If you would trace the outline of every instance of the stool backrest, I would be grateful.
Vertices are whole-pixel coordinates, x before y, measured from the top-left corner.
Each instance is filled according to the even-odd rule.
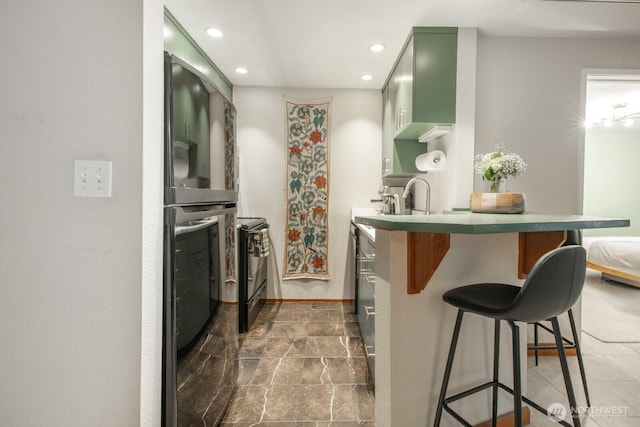
[[[545,320],[559,315],[567,311],[575,304],[581,293],[583,288],[586,270],[586,250],[581,246],[563,246],[547,253],[538,260],[533,267],[505,317],[517,321],[531,322]]]
[[[575,245],[582,245],[583,240],[582,237],[582,232],[579,228],[574,230],[567,230],[566,233],[566,239],[562,246]]]

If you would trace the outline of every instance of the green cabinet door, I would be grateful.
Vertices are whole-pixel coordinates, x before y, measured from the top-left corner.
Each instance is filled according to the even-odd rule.
[[[395,123],[394,128],[394,138],[413,121],[413,104],[412,106],[413,94],[414,66],[414,38],[410,38],[403,52],[398,60],[390,81],[391,91],[393,99],[392,103],[394,108]]]
[[[411,36],[402,52],[383,91],[383,166],[383,176],[392,176],[414,175],[420,172],[415,168],[415,158],[426,151],[426,145],[417,143],[417,140],[403,140],[395,138],[411,123],[413,108],[412,102],[413,92],[412,84],[413,78],[413,66],[414,58],[413,39]]]
[[[180,58],[203,72],[217,87],[228,99],[232,99],[232,84],[222,73],[208,56],[199,48],[197,44],[189,34],[171,14],[168,10],[165,9],[164,20],[165,33],[164,40],[164,50]]]
[[[358,287],[357,314],[363,340],[365,347],[365,353],[371,375],[375,380],[375,264],[375,243],[369,240],[361,231],[358,235],[358,245],[359,249],[358,253],[360,268],[357,285]]]
[[[428,31],[432,29],[415,29],[414,36],[414,49],[415,53],[413,91],[413,111],[412,122],[421,123],[450,124],[455,122],[457,59],[457,29],[441,29]]]
[[[438,124],[451,124],[455,122],[456,77],[457,69],[457,28],[441,27],[414,27],[391,72],[383,89],[383,162],[391,164],[391,170],[384,170],[383,175],[399,176],[414,175],[420,173],[415,167],[415,158],[427,150],[426,144],[418,143],[418,137],[428,129]]]
[[[382,111],[382,153],[383,163],[382,168],[383,172],[383,176],[393,173],[391,162],[393,158],[393,147],[394,117],[393,112],[394,110],[391,105],[390,88],[387,84],[382,93],[383,98]]]

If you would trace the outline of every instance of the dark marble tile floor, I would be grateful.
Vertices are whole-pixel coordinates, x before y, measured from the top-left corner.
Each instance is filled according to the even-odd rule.
[[[279,302],[266,304],[249,332],[241,336],[239,355],[239,375],[236,389],[221,425],[243,427],[255,426],[278,427],[374,427],[374,390],[367,366],[361,335],[352,303],[320,302]]]
[[[225,407],[233,394],[235,381],[239,371],[237,358],[238,350],[238,341],[236,331],[238,322],[237,313],[237,306],[223,304],[209,321],[202,332],[193,344],[184,348],[178,355],[177,366],[177,427],[204,426],[214,426],[220,422],[225,412]]]

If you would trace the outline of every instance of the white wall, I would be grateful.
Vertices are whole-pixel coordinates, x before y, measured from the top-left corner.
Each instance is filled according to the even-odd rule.
[[[441,172],[427,174],[427,178],[434,188],[437,197],[432,203],[432,211],[437,213],[455,208],[468,208],[469,195],[473,190],[473,154],[475,139],[476,111],[476,79],[477,49],[477,28],[458,28],[456,96],[456,122],[451,133],[429,144],[428,150],[440,149],[447,154],[446,168]]]
[[[158,425],[158,390],[147,405],[152,419],[141,420],[141,355],[144,359],[145,380],[152,384],[143,394],[156,387],[160,369],[158,363],[158,299],[150,291],[158,285],[158,251],[161,247],[161,208],[157,205],[143,211],[143,183],[146,202],[161,200],[161,183],[153,180],[161,163],[143,163],[143,154],[158,162],[152,140],[159,148],[163,111],[142,100],[144,92],[154,104],[162,94],[162,4],[156,1],[81,2],[68,0],[52,2],[26,0],[4,2],[0,20],[0,49],[5,57],[0,72],[0,152],[3,207],[0,211],[0,347],[0,424],[9,426],[28,425],[67,426],[119,426]],[[109,198],[83,198],[73,196],[73,166],[75,158],[113,161],[113,196]],[[157,37],[157,43],[143,38],[143,14],[151,8],[157,18],[146,21],[146,35]],[[145,351],[141,351],[141,317],[145,323]],[[141,308],[143,290],[146,304],[156,304],[143,312]],[[143,48],[158,48],[157,55],[143,52]],[[151,222],[145,226],[143,243],[143,216]]]
[[[623,235],[640,236],[640,192],[637,187],[640,180],[640,169],[637,164],[640,157],[640,130],[598,130],[592,129],[586,131],[585,145],[584,210],[584,215],[623,217],[630,218],[631,227],[613,230],[607,229],[589,230],[588,235]]]
[[[526,193],[526,210],[531,211],[544,211],[552,213],[581,213],[582,176],[581,171],[584,131],[582,125],[584,108],[582,70],[586,68],[637,70],[640,66],[640,43],[636,40],[548,38],[527,38],[480,36],[478,40],[476,123],[475,153],[491,152],[496,144],[505,144],[509,150],[519,153],[529,165],[525,175],[508,182],[509,190]],[[476,191],[480,190],[479,179],[476,175]]]
[[[161,425],[162,355],[163,274],[163,216],[162,207],[164,203],[163,184],[164,158],[163,145],[159,142],[163,140],[164,98],[164,74],[160,71],[164,65],[163,51],[164,41],[163,31],[164,11],[162,0],[143,0],[143,91],[142,122],[143,127],[142,144],[142,278],[141,302],[140,427],[155,427]]]
[[[353,289],[348,277],[348,251],[350,211],[351,207],[371,207],[370,199],[375,198],[381,183],[381,131],[382,99],[380,90],[330,90],[241,87],[234,87],[234,103],[238,111],[237,134],[240,158],[240,187],[239,216],[264,216],[270,222],[273,254],[278,269],[272,269],[269,298],[288,299],[353,299]],[[285,112],[283,96],[306,100],[332,97],[329,121],[329,264],[330,280],[281,280],[284,252],[286,169]]]

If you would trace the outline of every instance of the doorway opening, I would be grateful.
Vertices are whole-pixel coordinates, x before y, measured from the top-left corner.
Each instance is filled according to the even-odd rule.
[[[624,236],[640,236],[640,194],[637,190],[637,182],[640,182],[640,166],[637,161],[640,157],[640,70],[590,70],[585,73],[585,135],[583,149],[582,215],[620,217],[631,218],[631,227],[616,229],[597,229],[585,231],[585,236],[609,235],[613,233]]]

